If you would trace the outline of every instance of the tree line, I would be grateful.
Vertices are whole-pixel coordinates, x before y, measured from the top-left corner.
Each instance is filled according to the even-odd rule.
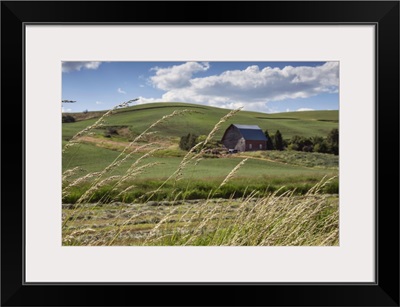
[[[282,134],[278,129],[274,135],[269,134],[268,130],[265,130],[264,133],[267,139],[267,150],[277,150],[281,151],[286,149],[291,150],[307,152],[311,152],[328,153],[338,155],[339,151],[339,133],[338,129],[332,129],[326,137],[316,136],[310,137],[306,137],[295,135],[290,139],[284,139]],[[189,150],[198,143],[205,140],[206,136],[202,135],[199,136],[193,133],[189,133],[180,138],[179,147],[180,149],[188,151]],[[206,148],[215,148],[221,145],[219,141],[212,141],[207,144]]]
[[[188,134],[181,137],[180,140],[179,144],[179,148],[183,150],[188,151],[194,147],[197,143],[203,142],[207,139],[207,135],[197,135],[193,133],[188,133]],[[214,149],[221,148],[222,145],[220,141],[214,140],[210,140],[204,145],[200,147],[202,148],[197,149],[197,151],[201,149]]]
[[[339,130],[335,128],[330,131],[326,137],[316,136],[310,137],[306,137],[295,135],[289,140],[284,140],[282,134],[278,129],[274,135],[269,134],[268,130],[265,130],[264,133],[267,138],[267,150],[282,150],[286,149],[291,150],[307,152],[311,152],[328,153],[338,155],[339,153]]]

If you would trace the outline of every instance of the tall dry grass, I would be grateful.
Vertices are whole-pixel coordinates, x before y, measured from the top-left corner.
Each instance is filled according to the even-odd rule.
[[[339,213],[337,203],[328,196],[320,194],[322,186],[329,181],[324,179],[304,196],[295,196],[292,190],[279,195],[273,193],[259,198],[255,192],[246,197],[239,199],[220,200],[216,202],[209,199],[198,205],[195,211],[189,208],[177,222],[176,217],[172,212],[161,220],[148,235],[143,245],[224,246],[330,246],[339,244]]]

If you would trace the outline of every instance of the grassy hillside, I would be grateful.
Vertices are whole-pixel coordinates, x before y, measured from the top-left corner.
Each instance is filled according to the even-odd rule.
[[[129,158],[111,172],[108,176],[121,176],[144,154],[152,149],[161,149],[141,161],[138,165],[152,164],[140,176],[130,179],[127,183],[134,184],[142,190],[148,192],[158,186],[178,169],[185,154],[178,146],[179,137],[190,132],[197,134],[208,134],[216,124],[229,110],[189,104],[175,103],[157,103],[153,104],[140,105],[119,110],[114,114],[106,118],[106,127],[123,127],[131,132],[130,140],[122,135],[113,135],[108,138],[104,136],[104,129],[94,129],[91,135],[86,135],[79,139],[79,143],[73,146],[63,153],[63,171],[78,167],[82,168],[77,177],[93,172],[99,172],[104,169],[116,159],[123,159],[129,151],[119,156],[134,136],[139,134],[159,119],[177,110],[188,110],[191,112],[172,118],[155,127],[157,134],[149,139],[142,139],[130,147],[130,151],[140,150],[129,154]],[[274,186],[274,190],[284,185],[300,188],[309,187],[325,176],[332,177],[337,175],[338,157],[328,154],[269,151],[219,157],[204,157],[200,160],[187,165],[182,173],[181,182],[178,190],[183,191],[190,185],[218,186],[243,158],[248,158],[247,162],[235,175],[234,181],[244,189],[250,185],[260,191]],[[242,111],[223,124],[214,139],[219,140],[229,123],[257,124],[263,129],[269,129],[273,134],[278,128],[287,139],[294,134],[306,136],[327,135],[330,130],[337,127],[338,111],[299,112],[275,114]],[[82,118],[82,113],[79,122],[63,124],[63,145],[77,132],[94,123],[97,119],[89,112],[89,119]],[[235,189],[239,190],[239,186],[235,184]],[[145,149],[139,150],[145,144]],[[167,190],[172,191],[172,185]],[[102,114],[97,112],[97,117]]]
[[[223,158],[213,158],[203,159],[196,164],[189,164],[183,173],[183,178],[201,180],[209,180],[212,178],[222,181],[239,162],[245,158],[249,158],[245,165],[237,172],[236,177],[260,180],[279,176],[283,173],[287,176],[297,176],[304,179],[308,176],[331,174],[332,176],[336,174],[336,169],[327,169],[330,167],[318,168],[310,168],[303,164],[288,163],[283,158],[288,154],[275,152],[260,154],[260,158],[253,153],[246,153],[242,155],[237,155],[227,156]],[[107,167],[119,155],[118,151],[101,148],[87,144],[81,144],[65,153],[63,157],[63,171],[78,166],[89,172],[98,172]],[[162,157],[156,155],[145,159],[140,165],[148,163],[160,163],[148,168],[145,172],[141,174],[141,178],[154,179],[165,179],[177,169],[183,157],[166,156]],[[131,164],[141,157],[144,154],[139,153],[132,154],[126,162],[113,171],[112,175],[123,175]],[[325,160],[334,159],[337,166],[337,156],[325,154],[308,154],[299,152],[311,158],[315,155],[326,156]]]
[[[227,114],[229,110],[206,106],[182,103],[154,103],[150,104],[139,105],[119,110],[112,116],[107,119],[107,125],[112,126],[126,126],[135,133],[140,133],[163,116],[171,113],[176,110],[188,110],[192,112],[190,113],[177,117],[172,120],[162,124],[157,127],[158,133],[163,136],[174,137],[179,137],[190,132],[199,135],[204,134],[208,134],[221,117]],[[239,111],[234,117],[223,124],[219,132],[217,133],[216,138],[221,138],[224,131],[231,123],[258,125],[261,129],[266,130],[273,134],[276,130],[280,130],[284,138],[288,139],[295,135],[310,137],[315,135],[326,136],[331,129],[338,127],[338,111],[312,111],[280,113],[268,114],[259,112]],[[73,123],[63,124],[63,139],[65,140],[71,137],[77,132],[94,122],[95,118],[84,120]],[[87,116],[93,116],[90,111]],[[102,113],[96,112],[96,116]]]

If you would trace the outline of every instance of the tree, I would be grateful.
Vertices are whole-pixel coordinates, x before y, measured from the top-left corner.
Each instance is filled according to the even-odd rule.
[[[104,136],[109,138],[113,135],[117,135],[119,134],[117,128],[115,127],[106,127],[105,131],[104,132]]]
[[[69,115],[63,115],[62,118],[62,123],[70,123],[75,122],[75,118],[73,116]]]
[[[180,138],[179,147],[179,148],[183,150],[187,150],[187,136],[183,136]]]
[[[315,152],[322,153],[328,153],[329,151],[329,147],[326,141],[324,139],[322,142],[318,143],[315,144],[313,148],[314,153]]]
[[[180,149],[185,150],[189,150],[194,146],[196,145],[196,141],[198,136],[194,134],[190,133],[188,135],[184,136],[181,137],[179,145]]]
[[[292,137],[290,141],[290,149],[300,151],[304,151],[308,152],[312,151],[313,147],[313,141],[309,138],[304,137],[296,135]]]
[[[327,137],[327,141],[329,149],[330,152],[336,155],[340,154],[339,153],[339,132],[337,128],[335,128],[330,131]]]
[[[326,139],[320,136],[315,136],[311,138],[311,139],[313,143],[313,150],[314,152],[323,153],[329,153],[329,150],[328,145]]]
[[[271,138],[269,134],[267,129],[266,131],[265,129],[265,132],[264,133],[267,139],[266,148],[268,150],[273,150],[274,148],[273,142],[272,140],[272,136]]]
[[[281,151],[284,149],[284,145],[282,136],[279,130],[278,129],[274,136],[275,149]]]

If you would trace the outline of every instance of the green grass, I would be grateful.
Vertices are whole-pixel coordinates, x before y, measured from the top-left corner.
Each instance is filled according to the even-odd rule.
[[[154,193],[165,181],[158,179],[145,179],[141,177],[139,180],[131,180],[125,183],[116,190],[113,183],[100,187],[87,202],[95,203],[100,201],[108,203],[117,201],[141,203],[153,200],[161,201],[165,200],[169,201],[175,199],[206,199],[210,196],[220,198],[236,198],[248,195],[252,192],[257,191],[261,196],[266,193],[279,191],[278,194],[291,190],[297,195],[303,195],[307,193],[309,189],[321,180],[322,176],[312,174],[294,176],[267,176],[256,181],[248,177],[235,177],[228,183],[220,187],[220,185],[224,178],[210,178],[184,179],[177,181],[173,180],[163,185],[163,188]],[[90,186],[91,182],[87,182],[71,189],[68,195],[63,200],[64,203],[75,203]],[[329,194],[338,194],[338,180],[336,179],[326,185],[322,191]],[[134,186],[130,190],[120,195],[121,191],[130,186]],[[333,177],[333,173],[327,177]]]
[[[105,198],[108,202],[115,201],[132,201],[141,202],[149,200],[157,200],[170,199],[176,197],[189,199],[208,198],[210,191],[216,189],[243,158],[236,155],[230,155],[219,158],[208,158],[199,160],[187,165],[178,180],[174,177],[168,182],[155,195],[146,197],[146,193],[150,193],[162,185],[165,180],[175,172],[183,158],[179,157],[162,155],[144,158],[138,165],[154,164],[138,176],[129,179],[117,190],[113,190],[113,184],[102,186],[89,201],[96,202]],[[275,191],[282,188],[281,192],[296,188],[296,193],[303,194],[310,188],[324,177],[338,176],[337,166],[329,160],[335,156],[308,153],[286,152],[270,152],[260,152],[244,153],[243,156],[251,157],[236,173],[230,182],[215,192],[215,197],[240,197],[251,191],[255,190],[261,193]],[[70,179],[72,180],[85,175],[90,172],[99,172],[104,169],[117,158],[119,152],[106,149],[87,144],[77,144],[64,154],[63,161],[63,171],[76,167],[83,169]],[[117,175],[122,176],[134,162],[142,157],[143,153],[136,153],[112,171],[109,176]],[[90,186],[90,180],[86,184],[75,187],[70,191],[70,195],[64,198],[64,202],[75,203]],[[315,156],[322,156],[332,164],[321,163],[316,167],[307,167],[303,165],[295,165],[300,162],[306,164],[315,163]],[[135,186],[132,190],[118,197],[119,192],[131,185]],[[334,187],[330,186],[329,193],[338,193],[338,186]],[[294,154],[301,155],[303,159],[293,159]],[[264,157],[276,159],[276,161],[265,160]],[[285,163],[281,162],[286,158]]]
[[[339,162],[339,156],[334,155],[330,154],[309,152],[305,152],[285,150],[286,151],[268,151],[246,152],[241,154],[240,156],[257,158],[264,159],[285,164],[301,166],[312,168],[329,169],[337,170]]]
[[[278,162],[255,159],[246,160],[245,167],[240,168],[236,176],[253,180],[259,180],[265,178],[281,177],[288,178],[296,176],[304,177],[316,175],[321,177],[328,174],[333,174],[337,173],[335,170],[322,168],[311,168],[300,165],[294,165],[300,161],[291,159],[292,164],[278,163],[283,160],[276,158],[275,152],[269,152],[245,153],[244,156],[259,155],[263,157],[273,157]],[[78,166],[86,170],[86,172],[93,172],[100,171],[109,165],[119,154],[120,152],[102,148],[88,144],[79,144],[74,146],[63,155],[63,171]],[[232,156],[217,158],[208,158],[199,160],[197,164],[193,163],[188,166],[184,171],[185,178],[208,180],[215,178],[223,179],[243,158],[238,156]],[[152,179],[165,179],[175,171],[182,160],[182,157],[168,156],[150,157],[143,160],[140,165],[147,163],[160,163],[148,169],[145,173],[141,174],[141,178]],[[123,164],[114,171],[112,175],[121,175],[126,172],[129,166],[143,155],[138,153],[132,155],[130,159]],[[308,158],[312,159],[316,155],[307,153],[300,153],[304,159]],[[303,161],[302,164],[309,164]],[[287,158],[286,162],[290,162]]]
[[[68,169],[70,169],[78,166],[82,168],[87,172],[84,173],[90,172],[99,171],[109,165],[114,159],[118,157],[119,152],[103,148],[88,144],[79,143],[69,148],[63,155],[62,160],[62,166],[63,172]],[[65,145],[66,141],[62,143]]]
[[[96,120],[97,119],[90,119],[88,120],[80,121],[72,123],[63,123],[62,126],[62,140],[67,141],[74,136],[74,135],[88,126],[92,125]]]
[[[107,119],[107,125],[114,126],[128,126],[133,132],[140,133],[163,116],[171,113],[175,110],[181,110],[186,109],[192,111],[192,113],[176,117],[172,121],[168,121],[160,125],[155,129],[163,136],[174,137],[179,137],[186,133],[194,133],[198,135],[207,135],[218,121],[229,112],[229,110],[212,107],[182,103],[153,103],[151,104],[139,105],[119,110]],[[220,139],[228,126],[233,123],[258,125],[263,130],[268,130],[272,135],[279,129],[285,139],[289,139],[294,135],[309,137],[317,135],[325,137],[331,129],[338,127],[338,111],[312,111],[269,114],[257,112],[253,112],[241,111],[222,125],[221,130],[217,133],[216,138]],[[85,127],[93,123],[95,119],[91,119],[73,123],[63,124],[63,139],[67,139]]]
[[[278,113],[270,114],[269,113],[268,118],[279,119],[279,120],[290,119],[301,119],[305,120],[324,121],[338,123],[338,111],[328,111],[325,110],[321,111],[312,111],[292,112]]]

